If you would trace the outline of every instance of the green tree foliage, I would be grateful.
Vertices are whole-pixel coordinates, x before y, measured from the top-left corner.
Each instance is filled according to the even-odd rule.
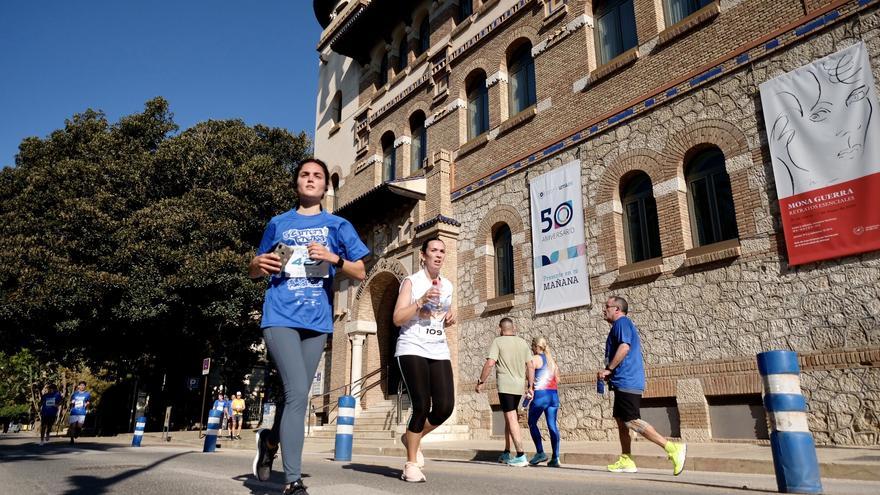
[[[148,100],[143,111],[110,124],[103,113],[89,110],[66,121],[65,126],[45,138],[27,138],[21,144],[15,167],[0,171],[0,327],[4,328],[0,349],[15,350],[28,346],[39,360],[75,366],[81,362],[119,374],[197,361],[204,355],[221,355],[243,364],[260,334],[251,313],[260,306],[264,285],[248,280],[245,269],[269,217],[289,208],[293,198],[292,166],[308,152],[310,144],[305,134],[294,135],[282,129],[246,125],[240,120],[206,121],[179,133],[165,99]]]

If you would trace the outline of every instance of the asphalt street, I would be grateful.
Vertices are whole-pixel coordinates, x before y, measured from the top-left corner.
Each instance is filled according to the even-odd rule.
[[[278,494],[284,482],[281,473],[276,470],[269,482],[258,482],[250,473],[252,454],[246,450],[229,450],[206,454],[197,450],[178,447],[135,447],[84,441],[73,447],[60,440],[48,446],[39,446],[30,439],[4,439],[0,444],[0,493],[18,495],[47,494],[249,494]],[[647,493],[653,495],[674,494],[755,493],[776,492],[775,479],[770,476],[695,472],[684,472],[680,477],[672,477],[671,471],[646,469],[636,474],[613,474],[591,466],[565,466],[558,469],[543,467],[514,468],[492,463],[456,460],[429,460],[425,469],[428,482],[415,484],[399,480],[402,459],[373,456],[356,456],[351,463],[334,462],[325,454],[308,453],[304,457],[304,479],[311,495],[334,494],[378,494],[395,493],[418,494],[598,494],[605,495]],[[850,494],[880,493],[880,483],[824,479],[825,493]],[[274,467],[281,468],[279,458]]]

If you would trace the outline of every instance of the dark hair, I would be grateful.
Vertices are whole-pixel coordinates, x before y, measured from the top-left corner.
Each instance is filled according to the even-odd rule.
[[[321,167],[324,174],[325,184],[325,195],[328,190],[329,192],[330,178],[330,173],[327,164],[323,161],[314,157],[307,157],[297,163],[293,171],[293,176],[295,181],[295,185],[301,171],[305,164],[312,163],[319,165]],[[299,202],[297,198],[296,205],[298,208]]]
[[[609,299],[612,299],[621,311],[621,312],[628,315],[628,303],[626,299],[620,296],[614,295],[609,297]]]
[[[85,381],[81,381],[77,384],[80,385],[87,385],[87,384]]]
[[[499,323],[499,327],[502,327],[505,323],[513,325],[513,321],[511,318],[507,317],[503,317],[500,321]]]
[[[436,236],[432,236],[432,237],[427,238],[423,243],[421,247],[421,253],[426,254],[429,243],[433,241],[437,241],[442,242],[445,248],[445,243],[443,240]]]

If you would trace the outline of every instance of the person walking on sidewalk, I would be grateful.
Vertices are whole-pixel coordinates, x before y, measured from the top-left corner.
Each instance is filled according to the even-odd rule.
[[[607,299],[604,309],[604,319],[612,325],[606,341],[605,350],[605,368],[597,372],[597,380],[608,380],[614,393],[613,416],[617,422],[622,453],[617,462],[606,467],[612,472],[636,473],[637,468],[631,454],[631,437],[628,430],[632,430],[664,449],[673,465],[673,474],[678,476],[684,468],[686,457],[686,444],[669,441],[661,435],[648,423],[640,418],[640,404],[645,385],[644,367],[638,330],[628,316],[628,303],[622,296],[612,296]]]
[[[91,393],[85,390],[87,385],[85,381],[80,381],[75,392],[71,395],[69,423],[69,428],[68,432],[70,439],[70,444],[74,443],[76,438],[81,434],[90,403],[91,399]]]
[[[229,428],[230,432],[232,427],[229,427],[230,419],[230,401],[226,399],[224,393],[219,392],[218,397],[214,402],[212,406],[212,410],[223,412],[220,421],[220,436],[223,437],[222,430]]]
[[[422,471],[424,460],[420,447],[422,439],[452,415],[454,404],[454,381],[449,348],[447,342],[446,327],[455,323],[456,313],[453,304],[453,283],[439,274],[447,253],[445,243],[436,236],[423,241],[420,254],[422,269],[406,278],[401,284],[393,315],[393,323],[401,328],[395,353],[403,380],[412,403],[412,414],[401,440],[408,454],[400,479],[410,482],[425,482],[426,478]]]
[[[560,467],[559,457],[560,453],[560,436],[557,421],[557,416],[559,405],[557,386],[558,367],[550,351],[548,343],[544,337],[536,337],[532,339],[531,349],[534,354],[528,365],[528,377],[529,389],[527,394],[531,397],[528,415],[528,423],[531,437],[536,447],[536,453],[528,463],[532,466],[548,460],[544,450],[540,431],[538,427],[538,420],[545,414],[553,454],[548,463],[548,467]]]
[[[269,480],[273,460],[281,443],[285,480],[284,495],[308,495],[301,477],[304,422],[312,381],[328,337],[333,331],[333,284],[335,275],[344,275],[357,280],[365,279],[365,268],[362,259],[370,253],[350,222],[323,210],[321,202],[329,188],[329,169],[323,161],[308,157],[294,168],[297,199],[292,209],[271,219],[264,232],[257,254],[250,262],[248,271],[252,279],[269,277],[263,308],[261,326],[266,345],[283,381],[284,399],[277,407],[272,428],[259,430],[256,435],[257,451],[253,464],[254,475],[261,481]]]
[[[51,434],[51,430],[54,425],[57,418],[58,411],[63,399],[55,384],[49,382],[46,386],[46,391],[41,397],[40,404],[41,408],[40,439],[40,445],[48,444]]]
[[[499,462],[518,467],[529,465],[522,442],[517,412],[517,408],[525,389],[528,362],[532,359],[532,354],[526,341],[515,335],[516,328],[511,318],[505,317],[499,323],[500,335],[493,340],[475,389],[476,393],[481,393],[483,385],[493,366],[496,367],[496,382],[500,404],[505,420],[505,450],[499,458]],[[516,450],[516,456],[510,456],[511,442]]]
[[[232,419],[232,426],[230,429],[230,440],[235,439],[239,440],[241,439],[240,435],[243,421],[243,413],[246,407],[245,402],[240,391],[239,390],[231,401]]]

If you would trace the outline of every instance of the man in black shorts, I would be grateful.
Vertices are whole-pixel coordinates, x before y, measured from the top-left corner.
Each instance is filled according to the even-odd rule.
[[[493,340],[490,349],[475,390],[478,394],[494,365],[496,369],[496,380],[500,404],[505,420],[505,450],[499,459],[499,462],[518,467],[528,466],[528,459],[524,453],[517,413],[517,408],[526,386],[527,363],[532,359],[531,349],[526,341],[515,335],[516,329],[511,319],[506,317],[499,322],[500,336]],[[516,456],[511,456],[510,451],[511,442],[516,449]]]
[[[628,317],[628,303],[623,297],[612,296],[605,302],[604,317],[611,325],[605,348],[605,368],[597,373],[598,380],[608,380],[614,393],[613,417],[617,420],[622,453],[617,462],[608,466],[608,471],[632,473],[637,472],[637,467],[631,455],[631,438],[628,430],[632,430],[665,449],[668,457],[673,464],[673,475],[679,475],[684,467],[686,456],[686,444],[669,442],[649,424],[640,418],[640,404],[645,385],[645,376],[638,329]]]

